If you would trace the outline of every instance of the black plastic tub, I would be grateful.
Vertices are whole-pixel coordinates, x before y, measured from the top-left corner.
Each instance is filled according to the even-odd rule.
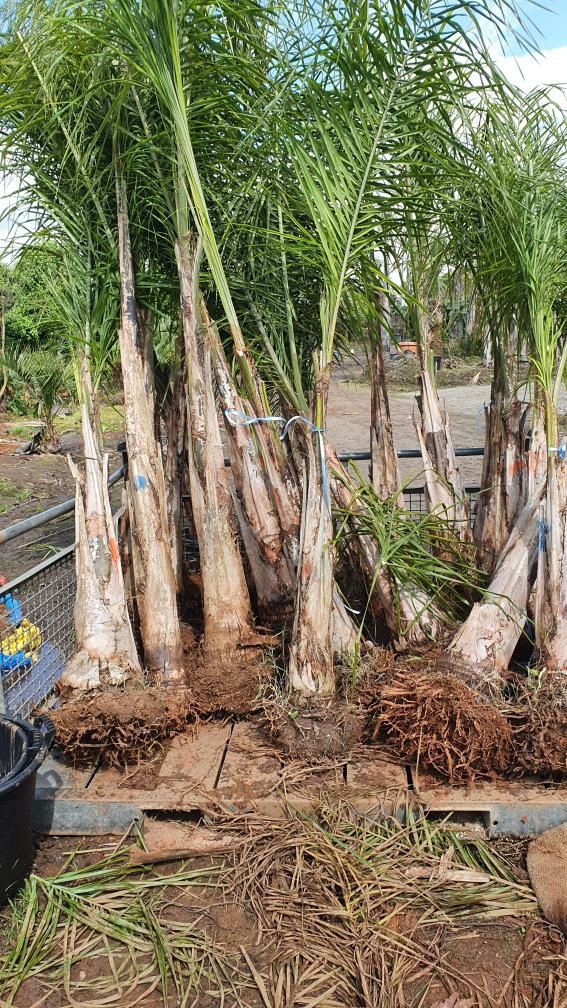
[[[0,766],[3,774],[0,778],[0,905],[14,896],[29,873],[33,862],[33,843],[32,816],[37,772],[48,752],[54,737],[54,727],[47,719],[37,718],[34,724],[0,715]],[[19,729],[21,734],[14,730]]]
[[[30,734],[22,723],[15,719],[2,718],[0,722],[0,782],[16,775],[25,768],[28,761],[29,742]]]

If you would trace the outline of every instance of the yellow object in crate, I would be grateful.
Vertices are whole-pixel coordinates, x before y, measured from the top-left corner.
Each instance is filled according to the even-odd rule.
[[[20,624],[3,637],[0,643],[0,651],[2,658],[8,660],[3,665],[13,666],[16,655],[19,659],[19,663],[27,665],[35,660],[42,643],[42,637],[39,628],[24,617]]]

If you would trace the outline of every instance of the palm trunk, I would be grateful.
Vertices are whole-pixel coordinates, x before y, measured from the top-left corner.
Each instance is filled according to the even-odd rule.
[[[477,547],[480,566],[489,573],[493,572],[501,552],[508,539],[517,518],[529,495],[526,454],[525,450],[527,409],[518,401],[513,401],[508,410],[504,410],[504,392],[493,383],[491,402],[485,409],[485,441],[481,487],[474,524],[474,539]]]
[[[567,670],[567,462],[564,451],[560,451],[556,448],[559,438],[557,412],[548,395],[546,414],[547,441],[556,450],[547,452],[547,474],[545,499],[541,507],[539,519],[539,547],[535,602],[536,653],[539,663],[548,671],[557,700],[567,706],[567,687],[565,677]]]
[[[192,510],[199,547],[203,589],[204,629],[205,652],[228,661],[242,643],[252,635],[252,617],[249,596],[241,557],[235,537],[235,515],[224,462],[224,456],[216,408],[208,333],[198,323],[196,274],[198,263],[197,242],[191,235],[176,242],[176,255],[180,282],[182,319],[188,375],[189,461],[189,476]]]
[[[449,522],[459,540],[466,543],[471,542],[472,538],[469,522],[468,505],[465,491],[458,468],[447,414],[441,408],[436,388],[425,362],[425,350],[421,354],[422,369],[420,378],[421,388],[418,403],[421,416],[421,429],[416,425],[423,460],[426,486],[426,500],[429,511],[435,510]]]
[[[156,442],[161,452],[161,433],[160,412],[156,398],[155,379],[155,364],[152,327],[152,316],[150,311],[146,306],[136,303],[136,316],[144,375],[144,382],[148,404],[152,411],[154,420],[154,433]]]
[[[69,464],[76,483],[76,560],[77,588],[74,612],[77,652],[67,665],[61,681],[64,686],[82,690],[90,690],[107,685],[118,686],[133,678],[141,682],[142,675],[131,627],[119,553],[108,493],[108,455],[101,460],[98,446],[89,415],[85,393],[81,408],[85,458],[85,476],[83,481],[76,466],[69,457]]]
[[[536,648],[538,663],[546,668],[551,677],[560,682],[567,672],[567,462],[558,460],[551,460],[545,503],[542,507],[539,521],[540,543],[536,589],[535,622],[536,632]],[[565,693],[565,680],[563,679],[563,693]]]
[[[217,384],[225,416],[225,426],[232,476],[239,505],[238,511],[261,619],[271,624],[285,622],[285,616],[289,612],[295,585],[295,571],[290,557],[286,555],[286,546],[278,514],[266,477],[266,467],[262,463],[262,449],[264,445],[258,430],[261,425],[243,426],[237,419],[232,423],[225,411],[248,415],[251,408],[237,393],[217,332],[205,313],[205,321],[210,333]]]
[[[380,326],[370,358],[371,404],[370,448],[371,453],[370,472],[372,485],[380,498],[385,499],[399,494],[401,485],[397,456],[394,444],[393,432],[385,374],[382,326]],[[387,311],[386,298],[382,295],[380,299],[381,312]]]
[[[187,455],[186,420],[186,371],[184,357],[178,366],[171,393],[167,415],[167,447],[165,461],[165,474],[167,501],[167,514],[172,562],[177,593],[181,593],[183,586],[183,474]]]
[[[185,682],[176,595],[176,588],[170,548],[162,454],[155,435],[153,402],[148,400],[146,389],[146,365],[139,339],[125,181],[117,178],[117,203],[121,298],[121,322],[119,337],[125,404],[125,429],[129,463],[131,525],[137,558],[135,566],[137,599],[146,668],[151,675],[164,682]]]
[[[527,616],[527,607],[539,539],[539,512],[543,489],[541,485],[523,508],[500,556],[486,598],[475,606],[451,643],[443,663],[477,689],[488,692],[500,690],[515,648],[524,629]]]
[[[320,436],[305,433],[306,457],[304,469],[302,519],[300,541],[300,554],[294,622],[289,655],[289,688],[303,695],[333,695],[336,687],[333,658],[332,619],[334,584],[334,560],[332,542],[332,518],[330,504],[324,493],[324,482],[319,447],[315,440]]]

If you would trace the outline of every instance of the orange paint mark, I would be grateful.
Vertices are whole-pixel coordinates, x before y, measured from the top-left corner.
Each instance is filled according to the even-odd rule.
[[[109,538],[109,546],[112,563],[116,565],[119,560],[119,552],[117,543],[114,538]]]

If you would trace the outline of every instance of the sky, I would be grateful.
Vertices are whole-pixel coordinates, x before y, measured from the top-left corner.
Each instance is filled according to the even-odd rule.
[[[517,5],[532,24],[531,30],[540,53],[534,56],[524,53],[512,37],[503,49],[500,44],[493,52],[496,60],[511,82],[527,91],[534,88],[553,85],[564,86],[565,92],[554,91],[555,101],[567,110],[567,0],[516,0]],[[10,194],[16,183],[8,174],[0,179],[0,214],[11,203]],[[6,247],[6,240],[10,222],[0,219],[0,259]]]
[[[547,51],[567,46],[567,0],[542,0],[542,4],[527,0],[521,0],[518,6],[522,14],[528,17],[534,26],[534,32],[539,48]],[[510,44],[510,54],[518,55],[520,51],[518,45]]]
[[[505,53],[497,56],[497,61],[513,83],[527,90],[543,86],[556,85],[563,85],[567,87],[567,0],[543,0],[537,3],[532,0],[521,0],[518,5],[522,14],[531,21],[531,33],[540,52],[534,55],[524,53],[513,38],[505,48]],[[555,97],[567,108],[567,94],[561,99],[557,91]]]

